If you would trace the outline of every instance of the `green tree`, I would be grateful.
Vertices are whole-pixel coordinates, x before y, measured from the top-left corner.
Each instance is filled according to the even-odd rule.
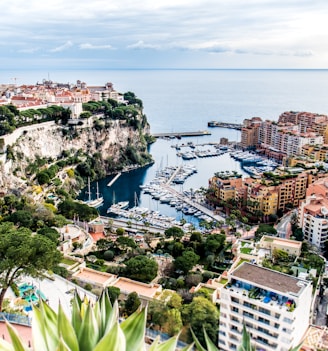
[[[275,235],[277,234],[277,230],[272,226],[267,224],[260,224],[258,228],[255,233],[255,241],[259,241],[263,235]]]
[[[175,259],[174,264],[174,266],[176,270],[180,270],[185,274],[187,274],[189,270],[193,268],[197,263],[199,261],[200,257],[192,251],[190,250],[188,250],[183,252],[182,256],[179,257]]]
[[[124,305],[124,309],[125,313],[129,316],[137,310],[141,304],[141,302],[136,292],[131,292],[133,293],[128,294],[127,298],[125,301]]]
[[[125,270],[123,272],[125,276],[142,282],[148,282],[152,280],[156,277],[158,269],[158,264],[154,259],[144,256],[140,255],[132,258],[128,260],[125,264],[126,264]]]
[[[107,293],[112,304],[114,304],[115,301],[118,300],[118,299],[120,295],[120,289],[116,287],[110,286],[106,288],[107,292]]]
[[[57,245],[58,245],[58,240],[60,235],[56,229],[48,227],[44,227],[44,228],[38,230],[37,233],[38,234],[43,235],[50,239],[52,241]]]
[[[166,229],[164,233],[167,238],[173,237],[175,240],[178,239],[182,238],[184,234],[183,230],[179,227],[173,226],[173,227]]]
[[[0,310],[1,312],[3,299],[8,288],[16,279],[23,275],[34,277],[42,277],[45,271],[51,269],[60,262],[61,256],[54,243],[46,237],[42,235],[33,235],[29,229],[23,227],[16,229],[12,223],[5,222],[0,225]]]
[[[32,214],[28,211],[22,210],[18,210],[10,215],[8,219],[8,221],[12,222],[17,225],[21,227],[31,228],[33,224],[33,218]]]
[[[185,305],[182,311],[182,318],[185,325],[189,324],[195,334],[201,343],[205,344],[204,339],[203,328],[205,329],[209,336],[212,341],[216,344],[217,338],[218,327],[219,317],[219,313],[216,306],[206,298],[200,296],[198,297],[194,297],[193,301],[189,305]]]
[[[115,255],[113,251],[111,250],[106,250],[103,255],[104,260],[108,261],[112,261]]]

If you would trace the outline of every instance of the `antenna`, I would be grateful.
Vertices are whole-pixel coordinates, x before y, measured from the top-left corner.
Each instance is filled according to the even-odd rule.
[[[11,80],[13,80],[15,85],[17,85],[17,80],[20,78],[16,77],[12,77]]]

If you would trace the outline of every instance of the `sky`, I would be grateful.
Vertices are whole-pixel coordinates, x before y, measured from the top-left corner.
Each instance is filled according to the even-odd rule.
[[[106,69],[201,68],[205,69],[222,68],[294,68],[323,69],[328,68],[328,2],[324,0],[148,0],[141,1],[129,0],[28,0],[8,0],[2,2],[0,10],[0,69]]]

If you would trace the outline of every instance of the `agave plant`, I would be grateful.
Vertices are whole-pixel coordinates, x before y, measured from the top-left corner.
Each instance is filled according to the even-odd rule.
[[[247,331],[245,324],[244,323],[243,328],[241,344],[238,346],[237,351],[256,351],[256,349],[255,345],[252,345],[250,335]],[[191,329],[192,336],[194,340],[196,347],[198,351],[219,351],[219,350],[216,346],[211,340],[208,336],[205,329],[204,330],[204,334],[206,346],[206,348],[203,347],[200,343],[193,331]],[[299,345],[289,350],[290,351],[299,351],[301,345]]]
[[[103,293],[100,298],[94,305],[84,297],[83,301],[76,293],[73,300],[71,321],[66,315],[60,305],[57,314],[43,301],[40,302],[40,307],[33,307],[34,315],[32,321],[32,349],[36,351],[146,351],[145,339],[146,321],[146,308],[137,311],[121,323],[119,323],[118,306],[117,301],[112,305],[107,293]],[[30,350],[22,341],[13,326],[7,323],[7,327],[11,338],[11,344],[4,340],[0,340],[0,351],[26,351]],[[149,351],[175,351],[178,339],[178,335],[161,344],[157,338],[149,348]],[[193,345],[188,345],[182,351],[191,351]]]

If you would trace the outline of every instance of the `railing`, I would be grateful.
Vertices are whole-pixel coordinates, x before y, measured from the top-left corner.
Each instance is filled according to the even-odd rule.
[[[17,324],[28,326],[31,326],[31,319],[27,316],[16,314],[12,314],[4,312],[0,312],[0,321],[4,321],[7,320],[7,321],[12,323]]]

